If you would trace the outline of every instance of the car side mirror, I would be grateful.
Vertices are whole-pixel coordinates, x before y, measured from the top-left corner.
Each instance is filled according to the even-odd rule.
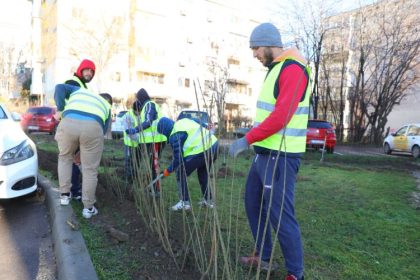
[[[12,111],[11,116],[14,121],[19,122],[21,121],[21,118],[20,114],[16,112],[13,112]]]

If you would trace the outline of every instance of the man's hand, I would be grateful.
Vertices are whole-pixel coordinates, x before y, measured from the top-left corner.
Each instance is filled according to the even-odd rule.
[[[59,121],[61,121],[62,117],[62,112],[60,111],[56,111],[54,118]]]
[[[243,137],[239,139],[234,141],[230,146],[229,149],[229,154],[231,157],[235,157],[241,152],[247,149],[248,149],[249,145],[245,137]]]
[[[81,164],[80,151],[76,152],[73,156],[73,163],[77,165],[80,165]]]

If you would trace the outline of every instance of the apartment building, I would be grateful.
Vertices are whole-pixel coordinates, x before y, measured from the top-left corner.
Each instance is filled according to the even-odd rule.
[[[41,71],[43,75],[42,82],[45,102],[52,102],[55,84],[62,82],[72,75],[81,59],[89,58],[96,62],[97,68],[96,74],[89,86],[94,92],[108,92],[121,101],[119,106],[124,107],[128,99],[141,87],[145,88],[153,99],[160,104],[166,114],[171,117],[176,117],[180,110],[188,108],[206,110],[217,120],[217,112],[212,87],[222,84],[226,85],[225,127],[231,130],[235,120],[241,115],[252,118],[255,108],[255,101],[266,70],[253,58],[248,46],[250,32],[261,20],[250,16],[248,10],[242,9],[239,1],[233,0],[224,1],[214,0],[182,0],[166,1],[162,0],[82,1],[44,0],[41,6]]]
[[[321,88],[324,93],[329,91],[331,105],[326,114],[327,119],[334,122],[335,114],[330,108],[339,109],[340,100],[344,100],[344,137],[352,129],[349,125],[351,110],[351,96],[355,90],[361,54],[359,46],[363,45],[366,56],[364,76],[365,80],[373,77],[372,69],[379,70],[371,65],[380,62],[376,61],[380,56],[381,46],[384,50],[390,47],[384,45],[388,38],[399,38],[394,33],[411,34],[407,41],[407,35],[400,36],[404,42],[398,43],[406,44],[419,39],[415,31],[414,22],[418,22],[419,2],[414,0],[384,0],[361,8],[331,16],[323,20],[325,31],[323,46],[323,64],[321,68]],[[400,104],[395,106],[388,116],[386,126],[393,130],[406,123],[419,122],[420,118],[420,99],[419,84],[415,84],[406,93],[406,97],[401,100]],[[399,59],[396,55],[394,63],[398,63]],[[420,57],[417,51],[417,62]],[[396,41],[394,46],[399,47]],[[396,27],[396,23],[401,25]]]

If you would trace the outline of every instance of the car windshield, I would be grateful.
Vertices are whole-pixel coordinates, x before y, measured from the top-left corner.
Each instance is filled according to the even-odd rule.
[[[327,122],[315,121],[309,121],[308,123],[308,127],[313,128],[321,128],[328,129],[332,128],[332,125],[331,124]]]
[[[401,128],[394,134],[397,136],[405,135],[406,132],[408,127],[406,126]]]
[[[5,112],[1,106],[0,108],[0,119],[7,119],[8,118]]]
[[[123,117],[127,111],[120,111],[117,116],[119,118]]]
[[[29,108],[27,112],[32,114],[43,115],[48,115],[53,113],[53,109],[48,107],[35,107],[33,108]]]
[[[207,113],[206,112],[194,111],[185,111],[181,112],[178,118],[179,119],[186,118],[199,120],[203,123],[209,123],[209,118]]]

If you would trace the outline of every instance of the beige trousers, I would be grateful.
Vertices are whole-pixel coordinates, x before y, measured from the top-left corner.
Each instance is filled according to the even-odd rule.
[[[82,201],[85,208],[91,208],[96,201],[95,194],[96,193],[98,169],[100,163],[104,145],[104,140],[103,129],[97,121],[83,120],[64,118],[58,126],[55,138],[58,144],[59,151],[58,164],[58,173],[60,193],[66,193],[70,192],[71,186],[72,167],[74,151],[80,146],[81,163],[82,169]]]

